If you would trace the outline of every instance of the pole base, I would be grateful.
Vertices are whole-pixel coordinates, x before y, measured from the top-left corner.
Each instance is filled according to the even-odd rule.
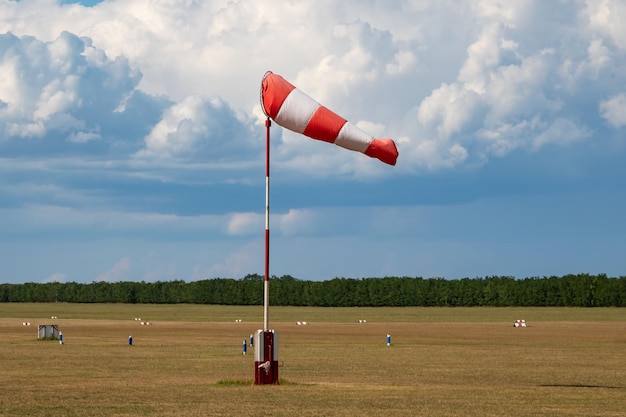
[[[278,345],[278,334],[271,330],[269,331],[257,330],[255,337],[254,354],[254,385],[261,385],[272,384],[276,385],[279,384]]]

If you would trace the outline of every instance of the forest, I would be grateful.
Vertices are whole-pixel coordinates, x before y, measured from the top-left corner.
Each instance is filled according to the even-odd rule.
[[[626,307],[626,277],[608,277],[604,275],[574,274],[557,277],[536,277],[521,279],[506,276],[454,279],[409,277],[359,278],[338,278],[322,281],[300,280],[289,275],[270,277],[269,288],[272,305],[291,306],[345,307],[402,306],[517,306]],[[263,305],[263,275],[250,274],[240,279],[219,278],[187,282],[181,280],[148,282],[125,281],[121,282],[64,283],[56,282],[46,283],[0,284],[0,302],[124,303],[169,304],[179,303],[231,305]]]

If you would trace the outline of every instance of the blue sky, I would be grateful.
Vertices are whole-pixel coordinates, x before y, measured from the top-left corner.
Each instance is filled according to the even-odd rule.
[[[279,74],[324,105],[375,136],[395,138],[400,154],[396,167],[273,126],[271,132],[271,274],[314,280],[348,277],[416,276],[454,278],[502,275],[525,277],[587,272],[625,275],[626,127],[626,4],[617,0],[557,2],[437,1],[331,1],[323,2],[243,1],[107,0],[102,1],[0,0],[0,282],[98,281],[236,278],[264,271],[265,127],[259,100],[260,81],[267,69]]]

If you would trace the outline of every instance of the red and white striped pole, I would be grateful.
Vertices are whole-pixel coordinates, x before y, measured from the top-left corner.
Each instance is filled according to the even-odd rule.
[[[270,130],[271,122],[268,116],[265,122],[266,130],[266,178],[265,182],[266,194],[265,221],[265,255],[264,278],[264,331],[269,331],[269,245],[270,241],[269,236],[269,223],[270,209],[269,207],[270,195]]]
[[[254,367],[255,365],[254,381],[254,385],[279,384],[278,367],[278,334],[273,330],[269,330],[269,221],[269,201],[270,197],[269,188],[270,160],[270,130],[271,122],[268,116],[265,123],[266,129],[266,196],[265,237],[265,260],[264,283],[264,328],[256,332],[254,348]]]

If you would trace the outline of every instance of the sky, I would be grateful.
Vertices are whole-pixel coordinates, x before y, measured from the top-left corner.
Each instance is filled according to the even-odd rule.
[[[400,152],[396,167],[365,156],[271,125],[270,274],[309,280],[395,276],[456,279],[503,275],[521,278],[584,273],[626,276],[626,25],[626,3],[620,0],[555,1],[351,0],[290,1],[118,0],[90,1],[0,0],[0,283],[195,280],[263,274],[265,246],[265,118],[259,102],[260,84],[266,70],[276,72],[319,102],[374,136],[394,138]]]

